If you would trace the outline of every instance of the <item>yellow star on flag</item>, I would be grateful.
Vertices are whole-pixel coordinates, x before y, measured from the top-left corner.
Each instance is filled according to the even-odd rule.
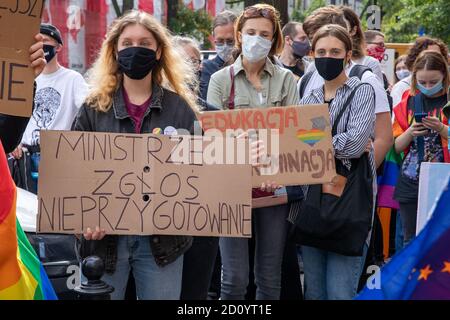
[[[421,279],[427,280],[428,276],[434,271],[432,270],[430,265],[427,265],[426,268],[422,269],[420,269],[420,277],[419,275],[418,280],[422,280]]]
[[[443,268],[441,272],[446,272],[450,273],[450,262],[446,261],[444,261],[444,270]]]

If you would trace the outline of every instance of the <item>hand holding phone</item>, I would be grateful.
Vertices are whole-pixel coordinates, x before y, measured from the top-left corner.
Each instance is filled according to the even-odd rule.
[[[423,112],[421,113],[416,113],[414,114],[415,122],[418,123],[422,123],[422,119],[428,117],[428,114]]]
[[[421,122],[416,122],[412,124],[411,125],[408,130],[412,137],[415,137],[427,135],[429,133],[429,129],[424,126]]]

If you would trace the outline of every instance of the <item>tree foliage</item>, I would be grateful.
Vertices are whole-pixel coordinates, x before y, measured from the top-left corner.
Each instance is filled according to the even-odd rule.
[[[376,2],[382,8],[382,30],[386,35],[389,42],[410,42],[419,36],[419,30],[423,28],[424,34],[432,37],[439,38],[450,46],[450,5],[448,0],[380,0]]]
[[[303,11],[300,7],[302,1],[298,1],[296,4],[292,14],[290,18],[291,21],[304,22],[304,21],[308,15],[309,15],[315,10],[319,8],[327,5],[327,2],[324,0],[313,0],[310,5],[307,9]]]
[[[211,47],[211,43],[207,40],[211,33],[212,19],[205,10],[200,10],[194,11],[182,5],[181,4],[178,8],[175,18],[170,22],[169,28],[174,34],[192,37],[199,41],[199,43],[203,44],[203,49],[207,49]]]

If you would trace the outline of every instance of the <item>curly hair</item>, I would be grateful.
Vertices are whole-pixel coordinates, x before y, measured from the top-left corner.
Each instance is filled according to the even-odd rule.
[[[140,24],[153,34],[161,50],[161,57],[159,63],[152,71],[152,77],[153,81],[162,87],[175,92],[179,95],[195,110],[197,109],[196,100],[193,93],[188,84],[191,83],[195,75],[190,64],[178,51],[173,48],[172,41],[172,37],[164,26],[151,15],[141,11],[133,10],[114,21],[108,32],[100,50],[97,60],[87,74],[91,90],[85,102],[100,112],[107,112],[111,107],[114,94],[120,86],[123,79],[123,75],[118,66],[117,56],[117,49],[119,36],[127,26]]]
[[[435,45],[439,46],[441,54],[446,58],[448,57],[448,50],[445,44],[441,40],[424,36],[416,39],[415,43],[410,49],[406,57],[405,65],[411,72],[415,61],[422,51],[426,50],[430,46]]]

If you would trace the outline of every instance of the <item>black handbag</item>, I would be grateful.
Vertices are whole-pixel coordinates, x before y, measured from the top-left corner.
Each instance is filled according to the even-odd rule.
[[[345,188],[340,196],[322,192],[323,185],[310,185],[306,197],[301,205],[300,210],[294,222],[296,229],[296,240],[300,244],[348,256],[362,256],[365,241],[371,228],[373,209],[373,178],[369,162],[368,154],[364,153],[359,159],[351,159],[351,170],[347,169],[339,159],[335,159],[337,174],[346,177]],[[332,135],[337,135],[337,125],[345,110],[349,105],[358,86],[353,90],[333,124]]]

